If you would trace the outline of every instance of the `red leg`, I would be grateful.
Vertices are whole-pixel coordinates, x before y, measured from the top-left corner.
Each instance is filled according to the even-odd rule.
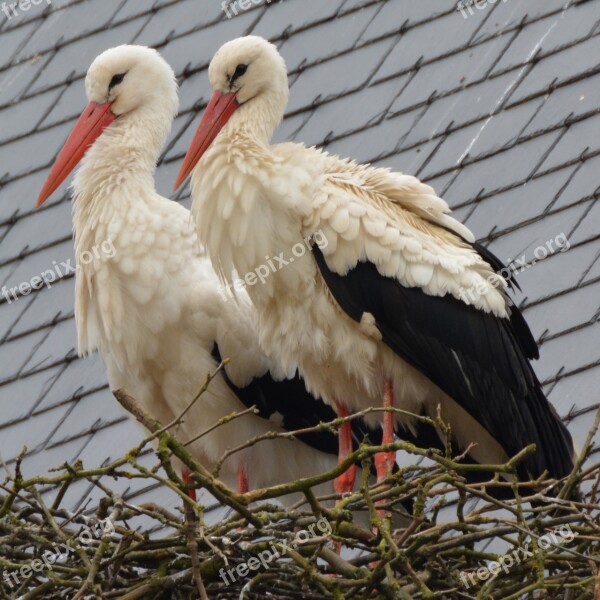
[[[191,475],[191,471],[185,467],[182,471],[182,478],[184,482],[189,485],[194,485],[195,483]],[[195,488],[188,491],[188,496],[195,502],[197,501],[196,492]]]
[[[375,462],[377,473],[377,481],[380,482],[386,479],[391,472],[396,460],[396,452],[380,452],[375,458]],[[384,412],[383,435],[382,444],[386,444],[393,443],[394,439],[394,416],[393,412]],[[394,404],[393,385],[391,380],[386,379],[384,383],[383,402],[384,408],[393,408]]]
[[[247,474],[245,469],[241,464],[238,468],[238,493],[246,493],[249,491],[249,487]]]
[[[391,473],[396,460],[396,452],[381,452],[375,456],[375,463],[377,474],[377,482],[379,483],[385,480]],[[394,423],[395,421],[393,412],[384,412],[382,444],[394,443]],[[393,385],[391,380],[387,379],[384,381],[383,400],[383,404],[384,408],[392,408],[394,404]],[[384,510],[377,510],[378,514],[382,519],[387,516]]]
[[[352,425],[350,420],[341,426],[339,433],[339,451],[338,464],[344,461],[353,451],[352,440]],[[334,490],[338,493],[347,493],[353,490],[356,477],[356,466],[352,465],[346,471],[336,478],[334,485]],[[338,417],[342,418],[346,417],[348,413],[345,407],[338,403],[336,406]]]

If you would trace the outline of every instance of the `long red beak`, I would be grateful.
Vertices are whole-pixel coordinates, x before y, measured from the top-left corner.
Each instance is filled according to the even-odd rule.
[[[108,103],[98,104],[91,101],[86,107],[77,122],[57,158],[36,202],[37,207],[41,206],[61,184],[80,161],[87,150],[101,134],[107,126],[115,120],[116,116],[110,111],[112,104]]]
[[[175,192],[190,174],[203,155],[208,149],[221,130],[240,106],[236,98],[237,91],[226,94],[216,90],[213,95],[208,105],[195,135],[185,157],[174,186]]]

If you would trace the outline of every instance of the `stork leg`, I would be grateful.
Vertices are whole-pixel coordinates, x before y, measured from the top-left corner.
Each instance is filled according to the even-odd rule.
[[[182,479],[186,484],[191,485],[195,483],[191,475],[191,471],[185,467],[182,471]],[[192,488],[188,490],[188,496],[195,502],[197,501],[196,490]]]
[[[341,427],[339,433],[339,449],[338,464],[342,462],[351,454],[353,449],[352,442],[352,426],[351,422],[346,422]],[[347,493],[353,490],[356,477],[356,466],[352,465],[346,471],[336,478],[334,485],[334,489],[336,493]],[[345,407],[338,403],[336,406],[338,417],[341,419],[349,415]]]
[[[241,464],[238,468],[238,493],[243,494],[249,492],[249,486],[248,479],[245,467],[244,468]]]
[[[396,453],[392,451],[390,452],[383,452],[376,455],[375,462],[378,483],[386,479],[391,473],[396,460]],[[382,444],[389,444],[394,442],[394,423],[395,421],[393,412],[384,412]],[[393,408],[394,404],[393,385],[391,379],[386,379],[384,383],[383,400],[383,404],[384,408]]]
[[[396,454],[393,450],[392,452],[381,452],[375,456],[375,463],[377,474],[377,482],[380,483],[386,479],[392,472],[393,467],[396,461]],[[384,412],[382,444],[394,443],[394,425],[395,421],[393,412]],[[385,379],[384,383],[383,398],[383,404],[384,408],[392,408],[394,405],[393,382],[389,379]],[[380,517],[384,518],[387,516],[384,510],[377,510]],[[381,505],[385,501],[379,501],[377,504]]]

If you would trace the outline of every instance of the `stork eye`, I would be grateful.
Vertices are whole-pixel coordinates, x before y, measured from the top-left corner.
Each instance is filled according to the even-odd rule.
[[[122,74],[117,74],[113,76],[109,84],[109,91],[114,87],[119,84],[123,81],[126,74],[127,73],[120,73]]]
[[[231,79],[231,83],[233,83],[239,78],[245,74],[248,68],[248,65],[244,64],[239,64],[236,68],[236,69]]]

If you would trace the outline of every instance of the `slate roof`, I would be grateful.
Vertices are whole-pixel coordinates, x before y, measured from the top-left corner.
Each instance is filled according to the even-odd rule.
[[[541,359],[535,367],[557,409],[566,416],[577,442],[582,443],[599,402],[600,366],[600,211],[598,174],[600,170],[600,111],[597,98],[600,81],[600,2],[596,0],[499,0],[461,14],[452,0],[284,0],[257,5],[248,0],[237,0],[238,15],[228,20],[217,0],[44,0],[9,20],[0,14],[0,286],[12,287],[73,257],[69,200],[64,187],[38,212],[33,205],[50,165],[85,103],[83,79],[87,67],[100,51],[125,42],[156,46],[179,73],[182,107],[157,173],[158,190],[167,196],[196,121],[208,98],[207,65],[214,51],[226,40],[252,32],[273,40],[281,49],[290,69],[291,102],[277,138],[324,145],[329,151],[416,174],[433,185],[468,226],[503,259],[526,258],[529,267],[518,277],[524,292],[517,297],[541,345]],[[51,286],[9,302],[0,295],[0,453],[10,466],[25,443],[30,449],[24,465],[25,474],[38,474],[67,460],[81,459],[90,467],[127,451],[142,434],[111,398],[100,358],[77,359],[73,310],[73,278],[71,274]],[[564,233],[571,247],[531,266],[535,250],[553,240],[556,249]],[[92,491],[83,483],[70,489],[68,501],[77,508]],[[129,492],[162,501],[158,491],[132,488]],[[188,202],[185,190],[177,200]]]

